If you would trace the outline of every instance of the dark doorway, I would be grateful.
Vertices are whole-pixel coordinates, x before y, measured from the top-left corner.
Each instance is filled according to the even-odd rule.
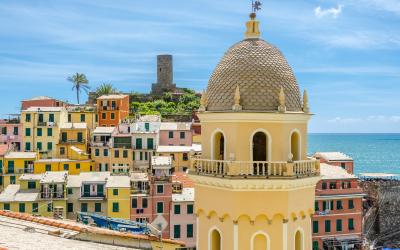
[[[267,138],[265,133],[261,132],[257,132],[253,137],[253,161],[267,161]]]

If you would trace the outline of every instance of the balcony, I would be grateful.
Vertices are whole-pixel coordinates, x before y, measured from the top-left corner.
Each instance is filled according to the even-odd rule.
[[[108,111],[119,110],[119,107],[111,106],[102,106],[101,109],[103,111]]]
[[[91,142],[91,146],[96,147],[112,147],[112,143],[111,142],[97,141],[93,141],[95,142]]]
[[[149,194],[149,189],[131,189],[130,193],[133,195],[142,194],[147,194],[145,195]]]
[[[41,192],[41,199],[64,199],[65,197],[64,191],[58,191],[54,192]]]
[[[91,199],[97,200],[101,200],[105,198],[105,193],[103,192],[92,193],[88,192],[82,192],[81,195],[80,199],[83,200],[93,200]]]
[[[302,178],[306,177],[319,176],[319,161],[315,159],[301,161],[287,162],[254,161],[232,161],[214,160],[194,158],[192,164],[192,170],[189,170],[191,174],[219,177],[234,178],[290,178]]]
[[[50,122],[38,121],[37,124],[37,126],[42,127],[54,127],[56,126],[56,122]]]
[[[60,139],[59,142],[59,144],[85,144],[86,142],[86,140],[84,139],[78,140],[74,139],[70,140],[66,140]]]

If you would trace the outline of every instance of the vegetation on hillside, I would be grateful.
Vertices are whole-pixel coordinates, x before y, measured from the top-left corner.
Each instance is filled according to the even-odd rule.
[[[108,83],[102,83],[96,90],[96,98],[101,96],[104,95],[108,95],[118,93],[118,91],[114,88],[112,84]]]

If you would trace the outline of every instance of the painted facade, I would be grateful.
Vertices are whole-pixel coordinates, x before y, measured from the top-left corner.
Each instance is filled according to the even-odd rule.
[[[26,174],[33,173],[34,169],[34,162],[37,158],[37,154],[33,152],[7,152],[4,156],[2,172],[3,180],[3,188],[5,188],[11,184],[19,184],[19,179],[21,175]]]
[[[69,106],[67,107],[68,115],[68,122],[71,123],[86,123],[87,127],[91,133],[98,125],[98,114],[95,106],[82,105],[80,106]]]
[[[24,151],[24,146],[22,142],[22,129],[23,127],[21,122],[20,124],[20,120],[19,118],[20,117],[16,118],[0,120],[0,144],[5,144],[9,146],[10,148],[13,147],[15,151]]]
[[[129,95],[105,95],[97,98],[97,104],[98,120],[99,126],[104,127],[113,127],[117,126],[124,120],[128,117],[129,113]]]
[[[313,157],[319,159],[321,163],[327,163],[327,164],[341,167],[347,171],[348,173],[353,174],[354,172],[354,160],[349,156],[343,153],[339,152],[316,152]]]
[[[91,160],[81,160],[61,159],[41,159],[34,161],[34,165],[33,172],[36,174],[44,173],[49,171],[56,172],[65,171],[69,173],[67,174],[73,175],[77,175],[83,172],[89,172],[94,171],[94,162]]]
[[[162,122],[160,128],[160,139],[159,144],[165,146],[191,146],[193,142],[192,140],[192,136],[191,123]]]
[[[30,99],[23,100],[21,103],[21,110],[25,110],[31,107],[66,107],[67,105],[67,103],[63,101],[55,99],[50,97],[44,96],[37,96],[39,97],[34,97]]]
[[[69,159],[80,160],[89,159],[88,149],[88,143],[90,139],[89,136],[89,131],[86,123],[68,123],[61,124],[60,131],[60,139],[56,146],[56,158],[64,158]]]
[[[161,156],[170,156],[172,159],[173,170],[174,172],[185,171],[190,168],[190,159],[195,155],[201,152],[201,145],[198,144],[194,144],[190,146],[158,146],[156,153],[156,155]]]
[[[125,219],[130,220],[130,180],[129,176],[109,176],[106,186],[107,210],[108,215],[109,217]]]

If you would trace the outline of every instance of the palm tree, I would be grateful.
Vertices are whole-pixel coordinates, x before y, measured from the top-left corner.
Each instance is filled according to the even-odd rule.
[[[82,90],[86,92],[87,93],[90,88],[88,85],[89,82],[88,81],[85,75],[86,74],[77,73],[67,78],[67,80],[73,83],[73,87],[72,90],[76,90],[78,104],[80,104],[80,100],[79,95],[81,91]]]
[[[112,94],[117,93],[117,91],[113,86],[112,84],[108,83],[102,83],[96,90],[96,96],[99,97],[103,95],[108,95]]]

